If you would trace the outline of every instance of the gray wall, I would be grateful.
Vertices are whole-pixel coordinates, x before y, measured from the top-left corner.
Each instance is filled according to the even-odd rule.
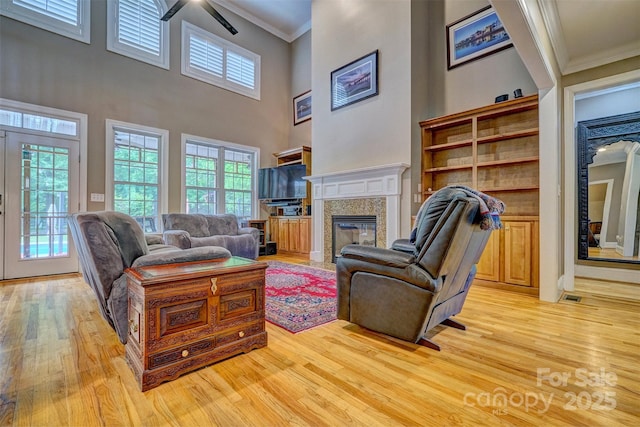
[[[292,98],[310,90],[311,90],[311,29],[291,43],[291,88]],[[311,131],[313,119],[293,126],[293,102],[290,102],[290,116],[289,123],[292,128],[289,140],[289,147],[293,148],[301,146],[311,146]]]
[[[440,103],[432,108],[433,117],[454,113],[494,103],[496,95],[509,94],[509,99],[513,99],[513,90],[521,88],[524,96],[535,94],[539,91],[516,50],[512,47],[483,58],[463,64],[451,70],[446,69],[446,26],[489,5],[488,0],[434,0],[444,2],[444,21],[438,20],[442,17],[429,17],[430,37],[439,38],[438,47],[432,56],[436,58],[438,66],[431,70],[430,77],[433,81],[433,86],[438,87],[443,93]]]
[[[88,45],[0,16],[0,97],[88,114],[89,119],[88,136],[88,192],[105,193],[105,118],[165,129],[170,131],[169,164],[169,211],[180,211],[180,137],[184,133],[261,148],[261,166],[274,165],[273,153],[287,149],[291,125],[291,64],[289,44],[221,7],[221,13],[240,31],[234,37],[199,7],[184,7],[171,21],[170,70],[161,69],[106,50],[106,1],[93,1],[91,13],[91,44]],[[180,26],[183,19],[260,55],[262,67],[260,101],[180,75]],[[103,209],[104,203],[88,202],[88,210]]]

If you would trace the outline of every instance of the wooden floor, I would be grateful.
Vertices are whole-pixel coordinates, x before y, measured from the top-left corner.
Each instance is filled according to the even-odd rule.
[[[0,425],[26,426],[215,426],[345,426],[561,425],[620,426],[640,425],[640,300],[630,287],[619,295],[576,287],[581,302],[544,303],[530,296],[474,286],[458,319],[467,325],[467,331],[439,327],[431,337],[443,347],[439,352],[369,332],[341,320],[295,335],[268,323],[269,347],[228,359],[141,394],[124,358],[124,348],[99,313],[92,292],[80,276],[73,275],[46,279],[0,282]]]

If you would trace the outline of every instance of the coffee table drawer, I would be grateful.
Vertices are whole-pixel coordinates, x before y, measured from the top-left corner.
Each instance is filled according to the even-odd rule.
[[[207,339],[181,347],[163,352],[150,355],[148,359],[148,369],[153,369],[173,363],[178,361],[182,361],[211,350],[215,349],[215,339],[211,338],[212,339]]]
[[[217,347],[223,346],[230,343],[258,334],[264,331],[264,322],[260,321],[257,321],[252,323],[246,324],[239,328],[228,331],[224,331],[217,335],[216,344]]]

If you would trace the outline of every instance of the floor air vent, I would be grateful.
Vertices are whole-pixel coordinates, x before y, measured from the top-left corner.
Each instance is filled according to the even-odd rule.
[[[575,295],[571,295],[567,294],[568,295],[564,295],[563,300],[565,300],[575,302],[579,302],[581,301],[581,297]]]

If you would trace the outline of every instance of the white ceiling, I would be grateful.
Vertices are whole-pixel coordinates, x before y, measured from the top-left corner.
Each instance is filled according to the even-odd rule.
[[[640,55],[640,0],[539,0],[546,26],[552,37],[552,43],[558,63],[563,74],[568,74],[627,58]],[[212,0],[226,8],[270,32],[286,41],[291,42],[311,28],[311,0]]]
[[[288,42],[291,42],[311,28],[311,0],[212,0],[220,5]]]
[[[552,38],[551,42],[559,65],[563,75],[587,69],[635,56],[640,55],[640,0],[541,0],[539,1],[547,28]]]

